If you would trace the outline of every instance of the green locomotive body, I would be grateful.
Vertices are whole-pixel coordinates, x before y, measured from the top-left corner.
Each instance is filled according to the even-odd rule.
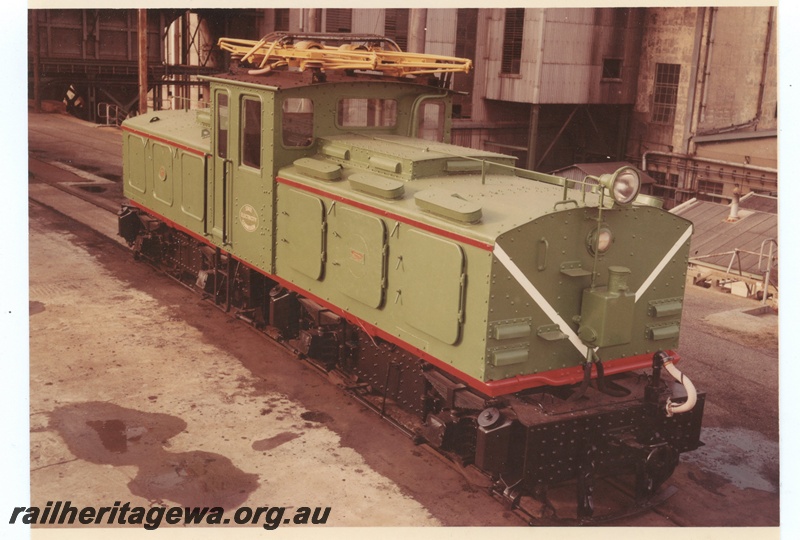
[[[212,107],[198,111],[160,111],[133,117],[123,124],[124,194],[130,202],[120,215],[120,232],[136,250],[262,327],[272,328],[304,354],[363,379],[421,419],[422,431],[435,446],[466,455],[490,473],[516,469],[530,489],[548,481],[530,471],[529,450],[512,457],[516,442],[496,443],[536,424],[503,398],[578,384],[652,366],[655,352],[677,347],[691,224],[654,206],[636,203],[623,184],[621,199],[613,194],[617,181],[639,179],[633,167],[591,182],[578,182],[515,168],[512,157],[450,145],[452,93],[424,79],[345,71],[275,69],[264,75],[239,71],[208,78]],[[658,418],[679,433],[676,453],[699,446],[702,394],[697,405],[680,420]],[[472,424],[464,445],[451,442],[463,424],[442,411],[472,411]],[[411,377],[392,376],[395,363],[370,357],[398,348]],[[476,411],[491,415],[500,402],[515,422],[482,425]],[[641,407],[664,406],[664,390],[640,390]],[[567,467],[567,472],[545,473],[556,480],[573,477],[579,468]],[[428,368],[411,368],[421,358],[441,375],[432,375]],[[583,514],[591,513],[583,490]],[[599,411],[620,407],[604,402]]]

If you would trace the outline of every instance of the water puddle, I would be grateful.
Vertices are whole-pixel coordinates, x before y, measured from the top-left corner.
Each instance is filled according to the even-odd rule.
[[[132,494],[157,502],[166,500],[184,506],[220,506],[227,509],[241,506],[258,486],[258,476],[244,472],[233,465],[229,459],[219,454],[203,451],[171,452],[166,449],[170,439],[185,430],[187,424],[181,419],[167,414],[142,412],[103,402],[88,402],[68,405],[55,410],[51,415],[50,427],[58,432],[76,457],[93,463],[118,466],[131,465],[138,467],[138,472],[128,485]]]
[[[252,448],[257,451],[268,451],[297,438],[301,436],[299,434],[288,432],[284,432],[275,436],[253,442]]]
[[[120,420],[107,420],[87,421],[86,424],[96,431],[101,443],[106,450],[113,453],[122,453],[127,451],[127,429],[125,423]]]
[[[777,310],[770,306],[763,306],[751,309],[742,312],[745,314],[758,317],[767,316],[773,316],[777,317]]]
[[[29,316],[35,315],[44,311],[45,311],[45,306],[42,302],[36,301],[29,301]]]
[[[332,417],[326,413],[318,411],[307,411],[300,415],[302,419],[312,422],[323,423],[327,423],[334,421]]]
[[[703,428],[701,438],[705,446],[683,455],[682,460],[693,463],[706,471],[714,473],[726,479],[740,489],[750,488],[773,493],[777,493],[779,489],[779,442],[772,441],[757,432],[739,428],[730,429],[714,428]]]
[[[88,192],[95,193],[102,193],[106,191],[105,187],[100,186],[90,185],[79,185],[78,187],[83,190]]]

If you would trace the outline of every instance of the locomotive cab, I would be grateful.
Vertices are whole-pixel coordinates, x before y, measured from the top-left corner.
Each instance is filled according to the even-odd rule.
[[[328,74],[324,83],[317,81],[313,72],[303,73],[275,72],[272,77],[257,77],[240,72],[208,78],[212,99],[210,109],[199,111],[157,111],[129,119],[125,124],[124,163],[126,181],[125,192],[131,201],[145,205],[171,221],[187,225],[190,230],[223,247],[234,247],[247,262],[274,272],[274,245],[265,239],[274,235],[275,219],[274,180],[280,168],[321,151],[330,155],[338,152],[334,146],[321,147],[320,140],[329,135],[363,133],[371,136],[396,135],[448,142],[450,138],[452,101],[448,91],[415,82],[391,82],[336,73]],[[182,145],[173,148],[156,140],[165,133],[180,133]],[[371,163],[382,172],[393,166],[390,160],[382,165],[376,156]]]
[[[248,261],[275,272],[273,248],[262,238],[272,236],[275,225],[275,197],[273,180],[281,168],[319,152],[336,156],[337,150],[333,145],[321,146],[323,138],[344,133],[368,133],[373,136],[404,135],[414,132],[449,140],[451,102],[448,94],[415,84],[388,84],[368,81],[356,84],[346,76],[327,75],[325,83],[315,83],[314,73],[303,73],[306,84],[298,84],[296,74],[276,73],[274,77],[252,82],[252,86],[242,84],[242,78],[250,82],[246,76],[210,79],[213,94],[212,115],[215,120],[213,149],[214,175],[209,191],[214,201],[209,203],[213,225],[211,233],[226,246],[236,244]],[[315,177],[336,175],[337,167],[306,159],[306,165]]]

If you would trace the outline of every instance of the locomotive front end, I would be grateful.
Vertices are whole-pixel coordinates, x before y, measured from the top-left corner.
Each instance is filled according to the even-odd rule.
[[[535,379],[537,374],[549,372],[548,377],[575,377],[575,370],[587,362],[614,361],[606,367],[616,371],[649,365],[652,354],[659,350],[675,348],[678,343],[691,223],[653,206],[633,204],[637,174],[634,168],[624,168],[600,180],[609,184],[598,197],[598,204],[585,204],[578,200],[583,195],[540,203],[545,209],[540,217],[499,235],[495,245],[490,302],[489,340],[487,350],[487,379],[500,380],[516,377]],[[606,190],[621,197],[611,204]],[[530,333],[518,330],[530,328]]]
[[[564,190],[556,200],[535,202],[542,207],[541,216],[500,235],[494,245],[485,370],[489,386],[506,397],[510,407],[485,414],[497,420],[478,428],[476,462],[479,467],[496,472],[499,478],[520,477],[517,489],[533,493],[560,481],[578,480],[578,516],[585,519],[593,515],[593,479],[606,474],[635,473],[635,493],[640,502],[652,498],[658,488],[672,473],[681,453],[699,447],[704,398],[674,366],[677,357],[669,351],[678,346],[691,223],[649,204],[637,204],[639,172],[630,167],[625,167],[577,190]],[[518,440],[516,452],[502,444],[502,440]],[[501,484],[497,492],[507,492],[507,485]]]

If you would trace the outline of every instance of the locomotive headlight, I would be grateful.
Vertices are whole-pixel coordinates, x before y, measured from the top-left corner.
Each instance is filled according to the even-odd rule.
[[[621,205],[627,205],[633,202],[640,190],[641,180],[638,171],[632,167],[625,166],[619,169],[612,174],[602,174],[598,180],[600,184],[608,190],[615,202]]]
[[[596,253],[603,255],[610,248],[614,240],[613,233],[607,226],[603,225],[591,231],[587,237],[586,242],[589,252],[593,255]]]

